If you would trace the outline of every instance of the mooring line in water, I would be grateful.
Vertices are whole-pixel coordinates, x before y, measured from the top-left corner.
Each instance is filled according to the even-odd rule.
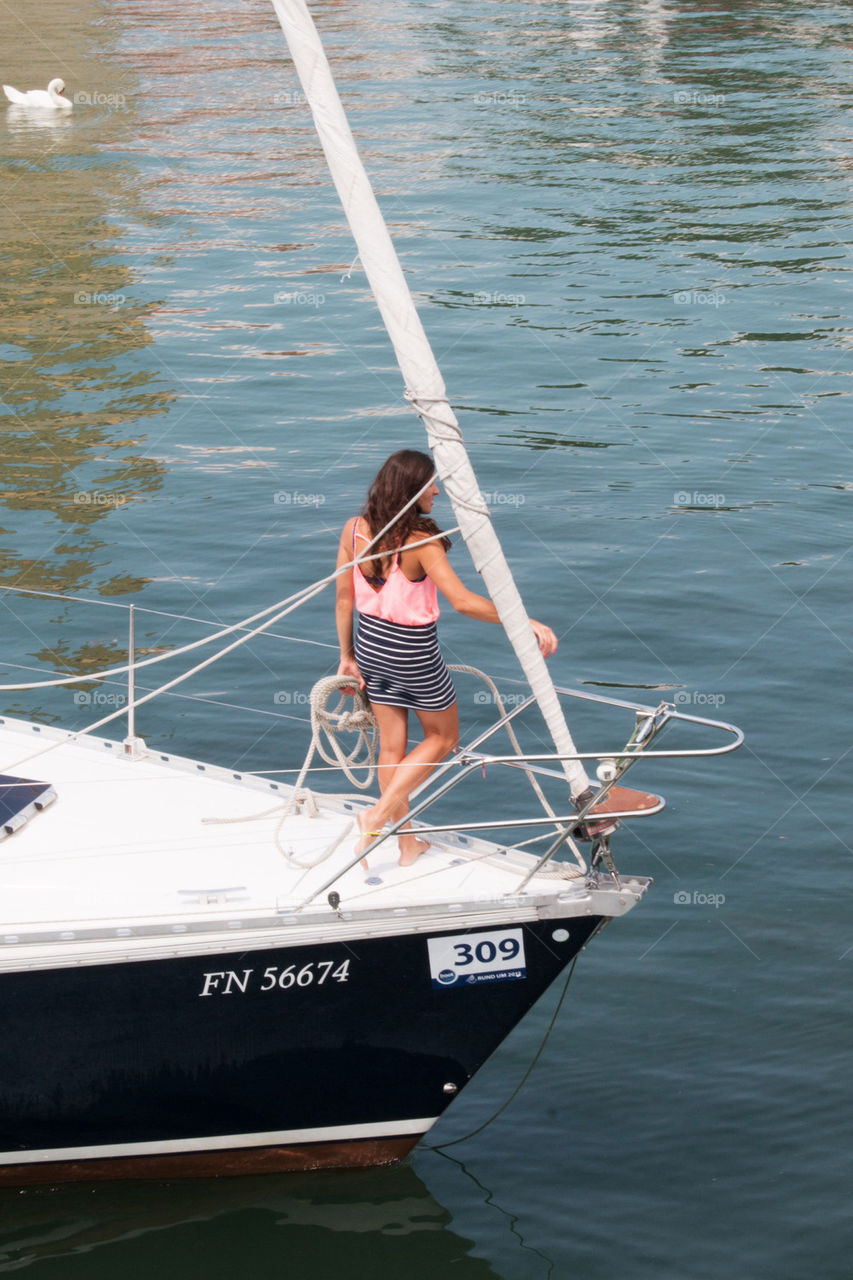
[[[460,1138],[432,1146],[423,1144],[424,1149],[441,1153],[447,1148],[466,1142],[483,1131],[498,1118],[516,1097],[527,1082],[544,1050],[551,1035],[572,979],[579,952],[573,959],[562,991],[542,1041],[519,1084],[493,1115],[474,1130]]]

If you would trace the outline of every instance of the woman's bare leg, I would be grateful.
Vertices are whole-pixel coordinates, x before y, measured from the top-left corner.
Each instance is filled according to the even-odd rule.
[[[406,755],[408,744],[408,708],[371,703],[371,708],[376,718],[379,731],[379,750],[377,776],[380,793],[384,794],[391,782],[396,768]]]
[[[408,743],[408,708],[392,706],[371,703],[371,709],[376,718],[379,734],[379,753],[377,765],[377,776],[380,794],[384,795],[392,780],[395,768],[405,756]],[[380,829],[372,824],[371,811],[359,816],[358,826],[362,833]],[[362,834],[356,852],[363,852],[374,838],[370,835]],[[367,869],[367,860],[361,864]]]
[[[377,705],[373,707],[379,728],[379,766],[377,771],[380,793],[384,794],[391,783],[396,766],[405,758],[408,745],[408,708]],[[401,857],[409,857],[413,860],[429,847],[428,843],[404,832],[412,825],[408,823],[397,835],[397,842]]]
[[[389,718],[391,737],[387,766],[392,766],[393,772],[385,774],[385,786],[380,781],[381,799],[363,817],[363,831],[378,830],[387,822],[397,822],[407,814],[410,794],[457,745],[459,733],[458,704],[454,702],[450,708],[439,712],[416,711],[425,736],[423,741],[392,765],[392,758],[399,744],[394,728],[396,721]],[[414,836],[400,836],[401,865],[411,865],[427,845]],[[402,708],[381,708],[377,706],[375,710],[380,729],[380,760],[382,758],[383,712],[395,711],[400,712]],[[370,837],[363,837],[362,850],[367,847]]]

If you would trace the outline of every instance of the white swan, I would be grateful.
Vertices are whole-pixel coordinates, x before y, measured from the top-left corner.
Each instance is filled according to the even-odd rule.
[[[46,90],[31,90],[22,92],[9,85],[3,85],[3,90],[8,100],[13,103],[28,107],[71,110],[72,102],[62,94],[66,85],[61,78],[55,78],[49,84]]]

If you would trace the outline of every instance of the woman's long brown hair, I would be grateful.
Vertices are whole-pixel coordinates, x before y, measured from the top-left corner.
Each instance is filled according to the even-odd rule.
[[[365,520],[372,536],[384,528],[413,497],[429,483],[435,472],[434,462],[430,456],[420,451],[404,449],[392,454],[383,465],[372,482],[361,514]],[[414,532],[429,537],[441,532],[435,521],[421,513],[415,503],[396,520],[375,549],[384,553],[361,563],[365,571],[387,576],[391,563],[389,551],[402,546]],[[440,541],[445,550],[449,550],[452,541],[445,535]]]

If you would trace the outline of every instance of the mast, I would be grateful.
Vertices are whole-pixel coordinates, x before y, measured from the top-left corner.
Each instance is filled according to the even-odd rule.
[[[320,38],[304,0],[272,0],[286,39],[362,263],[400,366],[408,399],[424,423],[439,478],[443,484],[472,559],[482,578],[533,692],[559,754],[576,754],[561,706],[517,588],[506,561],[463,443],[460,427],[447,398],[445,384],[418,315],[395,250],[350,129]],[[562,764],[574,799],[591,785],[581,762],[570,759]]]

